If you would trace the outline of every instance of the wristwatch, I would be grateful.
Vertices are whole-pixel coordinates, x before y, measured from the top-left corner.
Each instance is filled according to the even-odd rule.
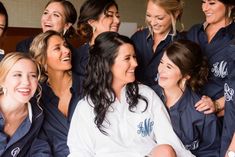
[[[235,152],[230,150],[228,150],[227,153],[228,157],[235,157]]]

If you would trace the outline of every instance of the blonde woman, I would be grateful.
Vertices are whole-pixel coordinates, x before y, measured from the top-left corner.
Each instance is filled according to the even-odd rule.
[[[136,70],[136,79],[142,83],[151,86],[155,84],[157,77],[156,68],[159,64],[165,48],[174,40],[180,38],[176,30],[176,22],[179,21],[180,23],[181,16],[183,12],[183,0],[147,0],[146,17],[145,16],[146,24],[149,27],[137,32],[131,37],[134,42],[136,47],[136,55],[138,63],[139,64]]]
[[[26,54],[15,52],[7,54],[4,58],[0,63],[0,157],[7,157],[12,156],[23,157],[28,156],[31,151],[31,146],[35,140],[41,127],[43,120],[43,111],[39,106],[37,101],[33,99],[30,104],[30,100],[34,95],[38,86],[38,80],[40,75],[40,71],[39,67],[33,59]]]

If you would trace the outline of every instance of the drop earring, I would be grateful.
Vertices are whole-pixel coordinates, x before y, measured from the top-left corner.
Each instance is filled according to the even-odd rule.
[[[230,18],[231,16],[231,10],[232,9],[228,8],[227,13],[227,17]]]
[[[159,73],[157,73],[157,75],[154,80],[154,81],[158,82],[159,78]]]
[[[44,69],[46,73],[47,71],[47,64],[44,64]]]
[[[7,88],[3,87],[2,86],[2,91],[4,96],[8,95],[7,94]]]
[[[96,27],[94,26],[92,27],[93,33],[96,31]]]
[[[67,31],[67,29],[64,29],[63,31],[63,35],[65,35]]]
[[[186,79],[182,79],[184,80],[181,80],[180,86],[181,84],[180,88],[183,89],[185,88],[186,84]]]

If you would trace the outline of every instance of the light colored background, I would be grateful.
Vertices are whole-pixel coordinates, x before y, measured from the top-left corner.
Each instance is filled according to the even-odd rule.
[[[9,26],[14,27],[25,27],[40,28],[40,18],[45,6],[48,1],[49,0],[2,0],[2,1],[7,9],[9,16]],[[119,10],[121,17],[121,21],[126,22],[131,22],[137,23],[138,26],[141,26],[145,24],[144,21],[146,5],[146,0],[116,0],[119,6]],[[203,15],[201,9],[201,1],[199,0],[184,0],[185,2],[185,7],[183,16],[183,20],[182,20],[185,26],[186,30],[191,27],[192,24],[198,23],[203,21]],[[79,9],[81,5],[85,0],[70,0],[74,5],[77,10],[77,11],[79,15]]]

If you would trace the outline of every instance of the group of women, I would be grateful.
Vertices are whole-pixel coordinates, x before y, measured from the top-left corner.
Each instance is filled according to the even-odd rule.
[[[27,156],[86,157],[145,157],[188,157],[192,156],[203,157],[230,157],[235,149],[233,137],[234,131],[235,110],[233,97],[234,93],[235,29],[234,19],[235,15],[235,2],[231,0],[202,0],[202,10],[205,15],[205,22],[194,26],[186,32],[182,33],[176,30],[178,21],[182,27],[181,20],[184,4],[182,0],[147,0],[146,11],[146,23],[148,27],[138,31],[130,38],[117,33],[120,25],[120,19],[117,3],[113,0],[86,0],[80,8],[79,18],[73,4],[66,0],[50,0],[46,6],[41,18],[42,33],[19,43],[16,48],[17,52],[8,53],[0,63],[0,156],[23,157]],[[77,49],[66,41],[77,32],[80,37],[86,38],[86,43]],[[2,14],[5,18],[4,31],[7,26],[8,16],[0,11],[0,24]],[[72,27],[78,18],[76,30]]]

